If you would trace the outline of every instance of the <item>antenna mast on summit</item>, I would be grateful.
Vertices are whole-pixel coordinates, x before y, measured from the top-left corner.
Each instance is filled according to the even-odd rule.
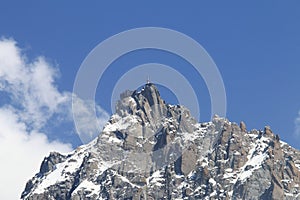
[[[148,75],[147,80],[147,84],[151,83],[150,82],[150,77]]]

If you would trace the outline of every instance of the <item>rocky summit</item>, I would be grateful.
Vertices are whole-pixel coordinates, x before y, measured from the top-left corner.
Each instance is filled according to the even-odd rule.
[[[284,142],[267,126],[262,130],[252,130],[248,131],[244,122],[237,124],[215,115],[211,122],[201,123],[197,122],[190,114],[189,110],[180,105],[170,105],[164,102],[154,84],[148,83],[139,91],[127,91],[122,94],[116,106],[116,112],[107,123],[97,138],[90,143],[79,147],[69,154],[52,153],[43,160],[39,171],[32,179],[27,182],[26,187],[21,196],[22,199],[36,200],[45,199],[71,199],[75,200],[86,199],[300,199],[300,152]]]

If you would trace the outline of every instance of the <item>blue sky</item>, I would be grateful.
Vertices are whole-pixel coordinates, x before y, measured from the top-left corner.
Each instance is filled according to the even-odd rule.
[[[300,3],[296,1],[285,2],[281,1],[261,1],[242,3],[237,1],[204,3],[194,1],[186,3],[169,1],[159,2],[146,2],[134,1],[103,3],[90,1],[86,3],[53,1],[49,2],[28,1],[24,2],[2,1],[0,11],[0,37],[12,39],[17,42],[17,46],[27,58],[28,63],[34,62],[41,55],[49,67],[59,71],[58,76],[48,83],[55,85],[57,98],[68,96],[72,91],[77,71],[86,56],[97,44],[111,36],[129,29],[148,26],[169,28],[184,33],[197,41],[205,48],[217,65],[222,76],[226,90],[227,98],[227,118],[236,122],[245,121],[248,128],[263,129],[265,125],[270,125],[273,131],[280,134],[281,139],[300,149],[300,120],[295,124],[299,116],[300,104],[300,11]],[[208,91],[203,80],[192,73],[191,67],[181,59],[168,53],[152,50],[145,50],[131,53],[115,61],[104,74],[102,82],[105,87],[100,84],[97,93],[97,103],[105,110],[110,110],[110,99],[111,91],[116,81],[128,70],[133,66],[150,62],[164,63],[174,67],[189,79],[194,87],[198,90],[197,94],[201,101],[201,119],[207,122],[210,118],[210,100]],[[81,143],[72,126],[72,122],[63,119],[67,118],[59,112],[52,112],[51,117],[57,120],[48,120],[39,131],[48,137],[47,143],[52,145],[52,141],[57,140],[63,144],[70,143],[75,147]],[[5,92],[1,92],[1,106],[7,106],[12,103]],[[174,97],[167,91],[163,90],[162,95],[169,103],[176,103]]]

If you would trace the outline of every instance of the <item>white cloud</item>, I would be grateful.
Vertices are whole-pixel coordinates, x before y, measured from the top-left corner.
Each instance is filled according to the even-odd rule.
[[[109,119],[109,115],[99,106],[98,105],[94,105],[94,102],[90,101],[84,101],[81,99],[74,96],[74,100],[73,98],[74,104],[73,111],[75,118],[75,124],[80,137],[83,142],[86,143],[90,142],[93,139],[102,131],[101,127],[102,128],[108,120]]]
[[[55,116],[68,117],[72,121],[71,102],[72,93],[68,92],[60,92],[55,84],[58,72],[58,70],[47,62],[43,57],[38,57],[34,61],[30,61],[12,39],[0,39],[0,98],[9,97],[9,101],[4,103],[0,101],[0,174],[1,179],[0,186],[0,199],[18,199],[25,187],[26,182],[38,171],[42,160],[51,151],[55,151],[66,152],[71,150],[71,145],[63,143],[59,141],[49,141],[45,132],[41,131],[49,122]],[[83,101],[81,108],[83,112],[82,123],[87,123],[80,126],[83,133],[88,133],[94,137],[95,125],[88,126],[92,121],[86,121],[90,115],[90,104]],[[97,110],[101,113],[99,125],[103,124],[103,120],[109,116],[100,107],[96,106]],[[56,119],[58,123],[60,119]]]
[[[24,121],[31,124],[34,128],[41,128],[47,120],[53,113],[58,111],[57,108],[59,104],[63,103],[67,100],[68,96],[66,93],[60,93],[54,83],[57,74],[57,70],[46,62],[43,57],[38,57],[34,62],[30,63],[27,62],[27,58],[21,54],[21,50],[17,47],[15,41],[11,40],[2,40],[0,44],[0,80],[2,87],[1,87],[3,91],[7,92],[13,102],[22,108],[20,113]]]
[[[0,111],[0,158],[1,162],[0,169],[0,175],[1,179],[0,188],[1,193],[0,196],[1,199],[16,199],[20,198],[21,193],[24,189],[26,183],[34,174],[38,172],[41,161],[50,151],[54,151],[67,152],[71,151],[71,145],[63,144],[59,142],[49,142],[45,134],[34,131],[28,132],[26,130],[26,124],[20,122],[18,116],[10,108],[2,108]]]
[[[296,136],[300,136],[300,112],[299,110],[298,116],[295,120],[294,122],[295,126],[295,132]]]

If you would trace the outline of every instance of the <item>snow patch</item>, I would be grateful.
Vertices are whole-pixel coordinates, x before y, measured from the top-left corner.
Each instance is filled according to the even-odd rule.
[[[117,174],[118,177],[124,182],[129,183],[132,187],[136,187],[139,188],[141,187],[137,185],[132,183],[125,177],[121,175]]]
[[[72,193],[72,196],[76,194],[81,190],[89,191],[90,193],[85,197],[91,197],[96,198],[94,197],[95,195],[97,198],[100,193],[100,185],[98,185],[90,181],[86,180],[85,180],[83,181],[82,181]]]
[[[63,162],[55,165],[55,170],[51,172],[50,172],[41,179],[38,181],[40,181],[36,188],[32,191],[32,194],[40,194],[44,192],[47,188],[51,186],[64,181],[67,180],[69,175],[75,173],[80,167],[84,159],[87,155],[85,152],[86,149],[91,147],[95,142],[97,140],[93,141],[87,145],[83,145],[76,149],[70,154],[69,153],[69,158]]]
[[[263,162],[268,156],[264,151],[268,145],[269,139],[265,137],[263,137],[258,140],[257,139],[257,143],[253,145],[252,149],[249,151],[249,155],[247,156],[248,160],[244,166],[242,167],[241,172],[238,176],[238,180],[244,181],[249,177],[251,176],[253,172],[261,167],[261,165]]]
[[[256,143],[252,144],[252,148],[249,150],[248,157],[247,155],[248,160],[245,164],[245,165],[235,172],[233,172],[231,168],[230,170],[229,168],[224,171],[226,172],[223,176],[224,179],[231,179],[230,183],[234,184],[239,180],[243,182],[249,177],[250,177],[255,170],[259,169],[264,161],[268,156],[266,152],[265,151],[268,146],[269,140],[269,139],[265,137],[261,137],[261,138],[256,140]]]
[[[295,163],[295,165],[300,172],[300,163]]]
[[[162,182],[166,181],[165,180],[163,177],[163,176],[160,171],[156,171],[151,175],[153,176],[151,176],[146,179],[147,185],[152,184],[150,185],[155,185],[159,187],[163,186]]]
[[[210,182],[212,186],[215,186],[216,185],[216,181],[212,178],[209,179],[209,184]]]
[[[136,117],[137,116],[130,115],[122,118],[118,115],[113,115],[112,119],[117,122],[113,123],[109,123],[104,127],[103,132],[112,132],[120,130],[124,130],[131,126],[133,124],[139,123]]]
[[[62,173],[63,169],[63,164],[57,164],[55,170],[49,173],[49,175],[47,175],[37,187],[34,191],[33,194],[39,194],[44,192],[46,188],[47,188],[52,185],[57,184],[55,183],[60,182],[57,180],[61,180]]]

